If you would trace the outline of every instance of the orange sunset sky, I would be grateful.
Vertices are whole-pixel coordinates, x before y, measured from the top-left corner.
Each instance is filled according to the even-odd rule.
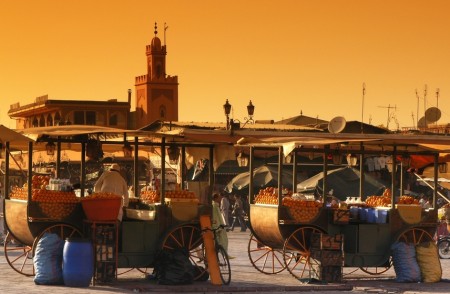
[[[424,113],[424,108],[439,106],[443,115],[438,123],[450,123],[450,1],[444,0],[348,0],[281,0],[173,1],[131,0],[127,1],[111,0],[2,0],[0,10],[0,123],[14,129],[15,123],[6,115],[10,105],[19,101],[21,105],[32,103],[36,97],[48,94],[50,99],[101,100],[116,98],[120,101],[127,101],[127,89],[133,89],[132,111],[134,108],[134,78],[146,73],[145,46],[149,44],[154,35],[154,22],[158,23],[158,35],[167,46],[167,74],[179,76],[179,121],[226,122],[222,106],[227,98],[233,106],[234,118],[243,120],[246,115],[246,106],[251,98],[255,108],[254,119],[270,119],[279,120],[301,114],[328,120],[336,116],[343,116],[348,120],[357,120],[376,125],[387,124],[389,111],[393,116],[389,123],[389,129],[413,126]],[[367,86],[363,100],[363,82]],[[164,39],[164,22],[168,27]],[[424,95],[425,84],[427,88],[426,100]],[[439,100],[435,95],[439,87]]]

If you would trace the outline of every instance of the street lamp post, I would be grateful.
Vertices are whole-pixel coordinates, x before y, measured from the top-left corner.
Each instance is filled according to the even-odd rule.
[[[231,105],[228,100],[229,99],[227,99],[225,104],[223,106],[226,117],[226,129],[229,130],[230,128],[230,122],[229,117],[231,110]]]
[[[235,128],[236,124],[238,129],[240,128],[240,121],[238,120],[230,119],[231,107],[233,106],[229,103],[228,99],[226,99],[226,103],[223,105],[224,111],[226,118],[226,128],[227,130]],[[245,122],[242,126],[242,127],[246,125],[248,123],[254,123],[253,117],[254,113],[255,106],[253,105],[251,100],[250,100],[248,106],[247,104],[247,109],[248,117],[244,118]]]

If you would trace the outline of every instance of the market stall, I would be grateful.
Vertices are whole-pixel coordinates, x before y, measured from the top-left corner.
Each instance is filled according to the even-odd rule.
[[[354,191],[341,201],[331,196],[332,191],[324,175],[320,193],[314,196],[305,195],[295,189],[286,193],[283,189],[282,176],[278,181],[278,187],[263,189],[256,196],[250,186],[249,199],[250,211],[249,216],[252,234],[248,247],[250,261],[257,270],[267,274],[275,274],[286,269],[297,279],[309,279],[313,278],[336,282],[342,280],[342,267],[354,267],[370,274],[380,274],[391,267],[391,245],[397,242],[417,244],[433,240],[438,222],[436,203],[437,191],[434,191],[431,208],[422,208],[414,198],[404,194],[406,181],[403,177],[407,169],[401,159],[406,158],[411,154],[418,154],[434,158],[436,180],[439,153],[448,152],[449,146],[444,137],[432,136],[372,135],[336,134],[311,136],[307,134],[303,137],[277,138],[268,139],[263,142],[248,142],[239,146],[249,148],[250,158],[249,173],[253,172],[252,159],[256,150],[265,149],[277,150],[279,157],[279,171],[283,171],[284,157],[290,154],[293,158],[292,166],[294,176],[298,164],[296,160],[299,154],[320,153],[323,159],[323,174],[327,175],[332,155],[351,156],[358,160],[359,164],[347,163],[360,169],[359,193],[355,196]],[[382,195],[374,195],[368,196],[363,193],[365,168],[363,164],[365,157],[380,154],[390,156],[394,159],[391,163],[389,177],[390,181]]]

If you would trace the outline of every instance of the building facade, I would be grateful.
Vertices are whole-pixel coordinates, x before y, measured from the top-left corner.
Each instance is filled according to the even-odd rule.
[[[167,121],[178,121],[178,76],[171,76],[166,74],[166,54],[167,56],[166,45],[161,45],[161,41],[157,36],[157,26],[155,22],[155,35],[150,44],[146,46],[147,66],[147,74],[139,76],[135,78],[136,110],[135,116],[136,128],[141,128],[158,120]]]
[[[115,99],[104,101],[66,100],[59,100],[49,99],[48,95],[37,97],[33,103],[22,105],[18,102],[10,106],[8,113],[9,117],[16,120],[16,129],[72,124],[83,125],[94,125],[126,129],[138,129],[159,120],[168,121],[178,121],[178,77],[166,75],[166,44],[162,45],[160,40],[157,36],[157,27],[155,22],[155,34],[150,45],[146,45],[146,62],[147,74],[136,77],[135,82],[136,111],[131,111],[131,89],[128,90],[128,101],[120,102]]]
[[[119,102],[115,99],[104,101],[59,100],[49,99],[48,95],[37,97],[33,103],[21,106],[19,102],[11,105],[8,113],[9,117],[16,120],[16,129],[23,129],[35,127],[41,127],[72,124],[83,125],[94,125],[103,126],[126,129],[129,127],[130,111],[131,91],[128,91],[128,102]]]

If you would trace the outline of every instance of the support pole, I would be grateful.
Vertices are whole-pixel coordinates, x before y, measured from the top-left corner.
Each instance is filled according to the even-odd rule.
[[[211,219],[209,215],[200,215],[200,221],[201,227],[203,234],[202,233],[205,248],[205,252],[206,256],[205,257],[208,263],[208,268],[210,276],[211,282],[214,285],[222,285],[222,279],[221,279],[219,266],[217,258],[217,254],[215,250],[214,235],[212,231],[210,230],[212,226],[211,225]]]

